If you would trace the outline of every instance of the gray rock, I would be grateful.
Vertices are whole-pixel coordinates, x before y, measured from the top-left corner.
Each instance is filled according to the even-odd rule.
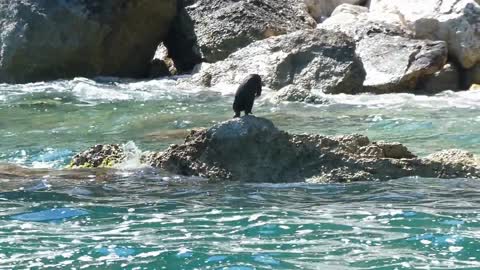
[[[362,84],[365,74],[362,66],[355,54],[355,45],[352,39],[341,33],[318,29],[316,30],[305,30],[263,40],[254,43],[234,53],[224,60],[213,64],[202,64],[192,79],[197,82],[208,81],[209,85],[213,86],[221,84],[239,84],[248,74],[256,73],[262,76],[262,82],[268,87],[278,90],[286,86],[293,85],[309,90],[315,93],[356,93]]]
[[[437,41],[415,40],[398,36],[393,36],[380,33],[365,37],[358,42],[357,52],[361,60],[366,71],[366,78],[364,82],[364,90],[368,92],[380,93],[403,92],[410,92],[415,91],[419,82],[424,78],[442,69],[447,60],[447,50],[445,42],[441,41]]]
[[[424,78],[442,69],[447,60],[448,53],[446,43],[442,41],[416,40],[411,37],[409,32],[400,25],[386,22],[387,18],[378,18],[358,7],[345,4],[340,6],[335,10],[334,15],[317,27],[330,30],[337,29],[354,38],[357,42],[356,51],[362,62],[366,73],[366,78],[364,82],[362,91],[378,93],[403,92],[414,92],[418,83]]]
[[[0,82],[19,83],[80,76],[89,77],[101,75],[113,76],[143,77],[148,75],[150,61],[153,57],[156,47],[166,35],[171,21],[175,15],[176,0],[107,0],[103,1],[83,0],[62,1],[58,0],[9,0],[0,2]]]
[[[166,66],[168,70],[167,75],[177,75],[178,73],[177,69],[174,62],[173,63],[173,59],[169,57],[168,53],[168,49],[165,47],[164,43],[161,43],[157,48],[153,59],[152,62],[153,63],[156,61],[162,61]],[[164,73],[164,67],[161,67],[161,73]],[[151,70],[150,74],[152,74],[152,68],[151,66]],[[160,65],[164,65],[162,64],[160,63]],[[149,76],[152,77],[152,75]]]
[[[342,4],[336,8],[332,14],[332,16],[317,26],[317,28],[340,31],[355,39],[357,42],[365,37],[380,33],[393,36],[400,36],[413,38],[413,34],[400,23],[398,23],[397,17],[389,14],[383,14],[369,13],[367,8],[359,6],[346,4]]]
[[[172,146],[163,153],[152,158],[147,158],[153,166],[160,167],[177,174],[197,175],[213,179],[251,181],[284,182],[304,180],[317,181],[336,181],[385,180],[417,175],[424,177],[480,177],[480,163],[471,159],[455,158],[458,162],[454,164],[441,159],[418,159],[404,146],[398,143],[372,142],[365,136],[355,135],[333,137],[317,135],[294,135],[278,130],[269,120],[249,116],[227,121],[208,129],[196,131],[181,145]]]
[[[194,64],[201,61],[214,62],[225,59],[232,53],[246,46],[255,41],[304,29],[310,29],[315,27],[316,23],[307,12],[306,6],[301,1],[277,0],[250,0],[246,1],[224,0],[199,0],[186,3],[184,7],[180,7],[179,15],[174,23],[174,28],[171,32],[172,36],[166,44],[179,70],[184,71],[192,70]]]
[[[455,149],[446,150],[430,155],[426,158],[426,164],[433,166],[441,166],[441,173],[440,177],[472,177],[479,178],[480,163],[480,159],[476,156],[466,151]]]
[[[293,135],[280,130],[269,120],[252,116],[246,116],[218,124],[209,129],[192,130],[183,144],[170,146],[165,152],[144,152],[143,161],[151,165],[176,174],[191,176],[199,176],[214,180],[230,180],[268,182],[290,182],[306,180],[312,182],[340,182],[396,179],[411,176],[450,178],[459,177],[480,178],[480,160],[468,152],[457,150],[451,150],[434,154],[424,159],[417,158],[404,146],[398,143],[372,142],[366,137],[361,135],[335,136],[337,137],[314,135]],[[117,145],[92,148],[74,157],[72,165],[90,167],[115,161],[119,162],[126,156]]]
[[[455,91],[461,89],[459,82],[460,82],[460,75],[458,70],[455,66],[448,62],[441,70],[436,72],[433,74],[422,79],[417,86],[417,89],[429,93],[435,93],[447,90],[451,90]]]
[[[317,22],[320,22],[330,16],[337,6],[345,3],[355,5],[361,5],[365,4],[366,0],[304,0],[308,8],[309,13],[314,17]]]
[[[325,104],[329,102],[328,100],[318,95],[314,94],[310,91],[304,88],[292,85],[284,87],[275,93],[274,100],[278,102],[284,101],[295,102],[303,102],[313,104]]]
[[[417,38],[440,40],[447,42],[450,55],[454,57],[464,68],[470,68],[480,61],[480,5],[477,0],[457,0],[453,1],[437,0],[404,0],[400,1],[396,0],[371,0],[370,9],[372,13],[380,14],[387,18],[396,16],[398,22],[403,24],[404,28],[411,30]]]
[[[164,60],[157,59],[153,59],[150,64],[149,78],[155,78],[167,76],[171,75],[169,68],[167,64]]]

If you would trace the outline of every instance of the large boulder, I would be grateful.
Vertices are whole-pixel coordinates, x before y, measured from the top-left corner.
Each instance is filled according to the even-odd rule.
[[[447,60],[448,52],[445,42],[441,41],[419,40],[411,38],[408,31],[403,30],[400,24],[386,22],[387,18],[379,18],[373,15],[365,8],[345,4],[338,7],[332,16],[318,27],[331,30],[338,29],[355,39],[357,43],[356,52],[362,61],[366,74],[363,91],[378,93],[401,92],[410,92],[415,90],[422,79],[442,69]],[[390,21],[394,21],[393,17]]]
[[[0,82],[19,83],[79,76],[91,77],[100,75],[115,76],[142,77],[148,75],[150,62],[160,41],[166,36],[171,21],[175,15],[176,0],[106,0],[102,1],[88,0],[74,0],[70,1],[54,0],[10,0],[0,2]]]
[[[208,86],[213,86],[221,84],[239,84],[249,73],[256,73],[262,76],[263,83],[272,89],[277,90],[290,85],[294,85],[313,91],[329,93],[355,93],[362,85],[365,74],[362,66],[355,53],[355,44],[352,39],[339,32],[318,29],[298,31],[289,34],[258,41],[234,53],[224,60],[213,64],[204,63],[194,75],[193,80],[201,81]]]
[[[331,15],[335,8],[340,5],[345,3],[355,5],[362,5],[367,2],[364,0],[304,0],[305,4],[307,5],[308,11],[312,17],[314,17],[317,22],[321,22]]]
[[[417,38],[423,38],[435,40],[442,40],[447,42],[449,51],[464,68],[470,68],[480,61],[480,6],[479,1],[473,0],[459,0],[455,1],[433,0],[424,0],[420,1],[414,0],[371,0],[370,9],[372,13],[382,14],[388,17],[388,14],[396,14],[399,22],[400,20],[406,28],[414,32]]]
[[[317,28],[332,30],[337,30],[342,32],[353,38],[357,41],[361,40],[363,37],[378,33],[391,34],[389,35],[397,36],[412,37],[410,32],[404,28],[401,24],[398,23],[398,15],[370,13],[367,7],[346,4],[342,4],[337,7],[329,18],[322,23],[318,24]]]
[[[169,49],[170,56],[175,60],[178,70],[187,71],[198,61],[215,62],[224,59],[237,50],[246,46],[255,41],[304,29],[310,29],[315,27],[316,23],[308,13],[305,5],[301,1],[278,0],[262,0],[246,1],[224,0],[198,0],[184,2],[179,8],[179,13],[173,25],[170,36],[166,44]]]
[[[447,60],[447,51],[446,44],[442,41],[413,40],[408,38],[379,33],[363,38],[358,44],[357,51],[366,71],[366,78],[364,82],[364,90],[368,92],[380,93],[403,92],[413,92],[417,87],[417,85],[421,79],[442,69]]]
[[[418,158],[400,143],[372,142],[366,137],[361,135],[335,136],[305,135],[290,134],[280,130],[269,120],[252,116],[246,116],[220,123],[208,129],[193,130],[183,144],[170,146],[166,151],[154,153],[144,153],[142,160],[151,166],[161,168],[171,173],[190,176],[199,176],[215,180],[231,180],[265,182],[292,182],[305,180],[315,182],[386,180],[412,176],[448,178],[459,177],[480,178],[480,163],[477,157],[467,152],[456,150],[441,152],[424,159]],[[98,157],[105,154],[105,146],[101,148],[97,146],[77,156],[74,160],[80,160],[87,164],[103,164]],[[110,160],[107,154],[101,160]],[[74,163],[79,167],[83,163]],[[95,150],[100,154],[94,155]]]

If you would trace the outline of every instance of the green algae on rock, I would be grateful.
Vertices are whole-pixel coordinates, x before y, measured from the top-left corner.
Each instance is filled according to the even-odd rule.
[[[117,144],[113,144],[109,145],[96,145],[85,151],[78,154],[73,157],[68,167],[71,168],[111,168],[115,165],[121,162],[125,158],[125,154],[121,146]]]

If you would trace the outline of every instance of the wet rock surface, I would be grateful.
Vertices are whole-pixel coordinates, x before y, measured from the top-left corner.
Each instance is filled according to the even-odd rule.
[[[123,149],[120,145],[116,144],[109,145],[96,145],[78,154],[73,157],[69,167],[74,168],[86,168],[111,167],[115,164],[120,163],[126,156]]]
[[[246,116],[224,122],[207,129],[192,130],[183,144],[171,146],[163,152],[143,153],[143,162],[176,174],[191,176],[199,176],[218,181],[232,180],[258,182],[293,182],[297,181],[324,182],[338,182],[384,180],[413,176],[447,178],[465,177],[472,178],[480,178],[480,160],[470,153],[459,150],[449,150],[433,154],[426,158],[418,158],[400,143],[372,142],[366,137],[362,135],[332,136],[312,135],[305,134],[301,135],[290,134],[280,130],[269,120],[252,116]],[[73,164],[82,167],[82,162],[88,164],[101,164],[113,154],[115,158],[121,158],[122,154],[118,147],[112,145],[92,148],[74,157]]]
[[[150,62],[157,46],[167,33],[175,13],[176,1],[172,0],[107,0],[103,1],[83,0],[66,1],[54,0],[11,0],[0,2],[0,82],[19,83],[77,77],[111,76],[144,77],[148,75]]]

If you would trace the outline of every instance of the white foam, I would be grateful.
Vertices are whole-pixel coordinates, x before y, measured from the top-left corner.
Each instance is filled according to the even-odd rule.
[[[70,80],[63,80],[14,85],[8,84],[0,84],[0,102],[6,102],[18,100],[34,95],[56,99],[62,99],[70,97],[82,102],[97,104],[115,101],[140,100],[140,101],[170,99],[176,96],[188,95],[208,91],[219,93],[223,95],[230,96],[234,94],[238,85],[224,83],[218,84],[214,87],[208,88],[177,81],[187,76],[177,76],[177,77],[148,80],[132,80],[113,78],[98,78],[94,80],[83,78],[77,78]],[[368,94],[351,95],[343,94],[332,95],[319,93],[319,95],[327,100],[332,104],[341,104],[357,106],[364,106],[374,108],[401,108],[407,106],[413,106],[427,108],[480,108],[480,91],[464,91],[458,92],[447,91],[431,96],[409,94],[405,93],[387,94],[378,95]],[[264,93],[259,101],[264,101],[276,93],[272,89],[265,88]]]
[[[141,162],[142,151],[138,148],[138,146],[132,141],[130,141],[125,144],[121,145],[126,157],[125,158],[121,163],[115,165],[114,168],[122,170],[135,170],[147,167],[149,166]]]
[[[322,97],[335,104],[344,104],[362,106],[374,108],[399,108],[407,105],[426,108],[448,108],[452,107],[459,108],[480,108],[480,91],[462,91],[460,92],[447,91],[431,96],[410,94],[406,93],[386,94],[377,95],[371,94],[348,95],[344,94],[331,95],[325,94],[321,94]]]

